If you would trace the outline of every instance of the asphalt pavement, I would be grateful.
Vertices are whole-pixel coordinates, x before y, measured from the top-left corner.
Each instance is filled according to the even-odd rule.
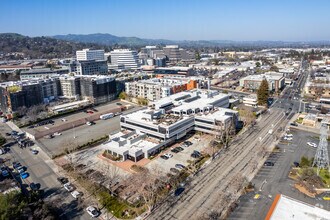
[[[274,163],[274,166],[263,166],[251,182],[255,185],[255,191],[242,196],[239,200],[238,206],[228,219],[234,220],[235,219],[240,219],[255,220],[264,219],[273,202],[273,200],[277,194],[283,194],[290,197],[330,211],[330,202],[322,200],[320,196],[314,199],[308,197],[301,193],[293,187],[294,180],[288,178],[289,173],[293,165],[293,162],[299,162],[302,156],[310,158],[315,157],[316,148],[307,145],[307,142],[312,142],[317,143],[317,138],[315,134],[303,131],[296,130],[292,131],[293,137],[293,141],[283,141],[278,145],[281,151],[272,153],[267,160]],[[253,199],[256,194],[260,195],[259,199]],[[330,148],[328,144],[328,151]]]
[[[20,163],[27,168],[27,172],[29,173],[29,177],[27,179],[21,180],[24,185],[27,186],[31,183],[40,183],[40,188],[43,192],[44,197],[47,201],[54,202],[60,207],[63,212],[62,219],[89,219],[90,217],[80,205],[77,200],[73,199],[70,193],[65,190],[57,180],[58,176],[54,170],[56,170],[56,166],[53,162],[42,150],[35,146],[33,146],[21,149],[18,145],[19,144],[15,144],[10,147],[10,152],[4,155],[1,155],[1,157],[9,159],[8,165],[15,161]],[[11,128],[2,122],[0,132],[5,137],[5,132],[11,132]],[[30,150],[30,148],[34,148],[40,151],[37,155],[33,155]],[[12,138],[8,138],[8,142],[12,142]]]

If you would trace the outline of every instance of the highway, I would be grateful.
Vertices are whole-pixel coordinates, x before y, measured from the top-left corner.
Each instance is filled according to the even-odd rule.
[[[183,194],[178,197],[172,196],[165,202],[154,210],[147,219],[199,219],[207,217],[209,214],[215,211],[223,218],[230,204],[236,200],[240,195],[241,185],[236,184],[245,180],[243,179],[251,180],[262,165],[266,158],[265,150],[271,150],[272,146],[278,138],[282,130],[287,124],[289,120],[295,113],[299,111],[300,99],[300,92],[306,80],[307,71],[305,71],[307,64],[304,63],[297,83],[292,86],[287,88],[279,98],[275,101],[266,115],[262,115],[260,120],[254,128],[249,129],[234,139],[227,150],[221,153],[219,157],[201,171],[199,175],[193,178],[186,188]],[[297,100],[292,98],[297,96]],[[286,116],[285,112],[289,113]]]

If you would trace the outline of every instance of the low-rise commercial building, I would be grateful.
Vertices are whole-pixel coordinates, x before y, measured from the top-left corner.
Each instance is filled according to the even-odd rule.
[[[240,86],[246,89],[255,91],[259,88],[262,81],[262,80],[266,79],[268,83],[270,92],[271,91],[278,91],[284,88],[285,83],[285,79],[282,73],[272,72],[268,72],[268,73],[257,75],[250,75],[240,79]]]
[[[219,134],[230,125],[236,125],[238,117],[238,112],[222,107],[228,107],[229,103],[229,96],[225,94],[221,94],[216,91],[197,90],[178,93],[160,100],[155,103],[149,108],[121,116],[120,121],[121,130],[129,134],[125,139],[123,134],[119,133],[117,138],[111,138],[108,148],[108,152],[114,156],[118,156],[121,160],[129,159],[135,162],[143,158],[147,158],[156,154],[164,147],[183,137],[190,131],[195,130],[211,134]],[[141,142],[148,140],[152,140],[152,143]],[[132,136],[130,143],[128,140]]]
[[[258,107],[258,103],[257,98],[256,96],[251,95],[249,96],[243,97],[243,104],[247,106],[256,107]]]

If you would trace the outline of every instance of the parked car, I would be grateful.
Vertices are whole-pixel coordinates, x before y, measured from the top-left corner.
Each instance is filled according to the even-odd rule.
[[[86,125],[91,126],[92,124],[92,123],[88,121],[87,123],[86,121]]]
[[[11,136],[11,133],[6,132],[5,135],[7,136]]]
[[[77,199],[81,197],[82,195],[82,193],[81,192],[74,190],[76,191],[71,192],[71,194],[73,197],[73,198]]]
[[[67,183],[66,183],[63,185],[66,190],[70,192],[74,190],[75,189],[73,185],[72,186],[70,182],[69,182]]]
[[[59,136],[63,134],[59,132],[58,132],[56,132],[52,135],[57,136]]]
[[[179,169],[184,169],[186,167],[184,165],[180,164],[176,164],[175,167]]]
[[[19,168],[17,167],[23,166],[18,162],[13,162],[12,165],[14,169]]]
[[[168,156],[162,155],[159,157],[165,160],[168,160],[170,158],[166,157]]]
[[[31,190],[35,191],[39,190],[40,186],[40,184],[31,183],[29,186]]]
[[[18,167],[16,169],[20,174],[25,172],[25,168],[22,166]]]
[[[180,152],[177,148],[173,148],[172,150],[171,148],[171,152],[175,153],[179,153]]]
[[[289,124],[292,126],[297,126],[299,125],[295,122]]]
[[[274,166],[274,163],[269,161],[266,161],[264,164],[264,166]]]
[[[180,187],[176,189],[174,193],[175,196],[177,196],[181,195],[184,190],[186,189],[182,187]]]
[[[6,166],[2,166],[1,168],[1,172],[2,176],[6,177],[9,176],[9,173]]]
[[[165,153],[167,154],[165,154],[163,155],[169,158],[172,158],[173,156],[173,155],[169,153]]]
[[[191,146],[193,143],[189,141],[185,141],[184,143],[189,146]]]
[[[21,173],[20,174],[21,178],[24,179],[28,178],[29,177],[29,173],[25,172]]]
[[[37,155],[39,151],[35,149],[31,149],[32,154],[36,155],[36,153]]]
[[[299,167],[300,166],[299,162],[293,162],[293,163],[295,167]]]
[[[65,184],[69,182],[68,179],[68,178],[63,177],[59,177],[57,178],[58,182],[59,182],[64,185]]]
[[[294,139],[291,137],[286,137],[285,135],[284,140],[287,140],[290,141]]]
[[[116,103],[116,105],[122,106],[122,104],[120,103]]]
[[[285,134],[285,137],[293,137],[293,135],[291,134],[287,134],[289,133]]]
[[[174,149],[176,149],[180,152],[184,150],[185,149],[181,147],[177,147]]]
[[[87,212],[90,216],[94,218],[99,216],[100,214],[100,213],[96,208],[92,206],[88,206],[86,209]]]
[[[200,152],[196,151],[194,151],[191,155],[191,157],[196,158],[202,157],[201,156]]]

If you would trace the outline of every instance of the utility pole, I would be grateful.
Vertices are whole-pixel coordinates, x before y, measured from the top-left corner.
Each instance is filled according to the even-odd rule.
[[[327,150],[328,144],[327,140],[328,136],[328,133],[327,135],[328,130],[328,126],[324,119],[321,123],[320,134],[320,139],[319,143],[314,159],[313,163],[313,167],[316,166],[317,166],[317,175],[319,175],[320,170],[323,169],[328,169],[330,172],[329,167],[330,169],[329,165],[328,148]]]

